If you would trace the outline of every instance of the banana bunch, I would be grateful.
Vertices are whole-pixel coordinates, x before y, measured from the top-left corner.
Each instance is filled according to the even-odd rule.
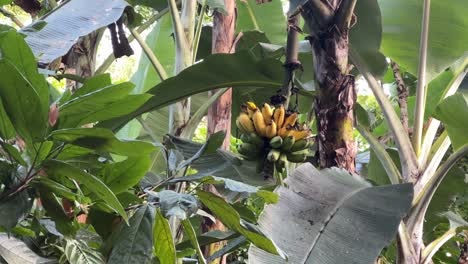
[[[242,107],[242,111],[236,120],[236,124],[241,133],[241,139],[243,142],[238,148],[239,153],[249,160],[260,160],[262,165],[265,160],[275,164],[277,169],[281,172],[284,170],[287,161],[297,163],[304,162],[307,156],[310,143],[308,138],[311,134],[310,130],[304,125],[297,122],[298,112],[286,113],[285,106],[281,105],[274,110],[269,104],[264,103],[260,110],[253,102],[246,102]]]

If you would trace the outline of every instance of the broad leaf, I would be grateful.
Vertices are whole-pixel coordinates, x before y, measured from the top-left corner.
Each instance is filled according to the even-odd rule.
[[[156,216],[153,233],[154,241],[154,248],[155,254],[158,258],[161,264],[171,264],[176,263],[176,253],[172,235],[169,224],[168,220],[163,216],[161,212],[157,208]]]
[[[169,105],[192,95],[217,88],[230,87],[236,88],[248,87],[277,88],[281,86],[283,74],[280,60],[268,59],[257,61],[247,52],[240,52],[233,54],[215,54],[206,58],[201,62],[187,68],[176,76],[167,79],[149,90],[148,93],[155,95],[136,111],[124,117],[103,122],[98,126],[110,128],[114,130],[120,128],[133,118],[150,111]]]
[[[55,140],[65,142],[82,147],[93,149],[103,152],[109,152],[126,156],[139,156],[149,154],[157,149],[150,143],[139,141],[128,141],[118,140],[111,131],[101,128],[77,128],[75,129],[65,129],[53,131],[50,136]]]
[[[128,218],[124,209],[114,194],[101,180],[94,176],[84,171],[61,161],[55,160],[49,160],[44,164],[44,168],[49,176],[60,178],[69,178],[73,179],[87,187],[90,190],[97,195],[100,199],[104,200],[107,204],[109,206],[123,217],[127,222]]]
[[[220,219],[222,223],[232,230],[239,233],[244,236],[250,241],[258,247],[272,254],[279,255],[283,256],[281,252],[275,245],[275,244],[253,225],[242,220],[241,220],[240,216],[236,210],[222,198],[213,194],[213,193],[198,190],[197,194],[199,198],[206,207],[215,215]]]
[[[465,0],[451,0],[449,5],[445,0],[432,0],[431,4],[428,49],[427,67],[428,81],[435,77],[458,59],[463,56],[466,51],[466,44],[468,41],[468,7]],[[383,32],[382,49],[383,53],[395,61],[413,75],[417,75],[420,34],[423,9],[423,2],[416,0],[378,0],[382,15]]]
[[[270,236],[287,255],[289,263],[318,263],[322,264],[349,263],[373,263],[378,256],[384,246],[388,245],[395,237],[399,223],[411,206],[412,196],[412,184],[404,184],[373,187],[363,180],[344,171],[335,168],[319,171],[307,163],[297,168],[285,181],[288,187],[279,187],[276,191],[280,196],[279,203],[267,206],[260,218],[259,223],[261,230]],[[281,259],[252,246],[249,253],[249,260],[255,263],[287,263]]]
[[[370,153],[370,160],[368,166],[368,179],[372,181],[378,185],[381,185],[390,184],[390,181],[386,171],[382,164],[382,163],[378,158],[373,150],[371,150]],[[401,167],[398,153],[397,149],[387,148],[386,151],[395,165],[397,166],[399,171],[401,171]]]
[[[61,5],[42,20],[46,22],[44,27],[39,31],[30,27],[34,25],[26,26],[21,32],[27,35],[26,40],[36,57],[39,57],[39,62],[46,64],[61,56],[65,55],[75,43],[79,37],[84,36],[102,27],[104,27],[114,22],[121,17],[124,10],[128,5],[125,1],[121,0],[107,1],[93,1],[71,0]]]
[[[73,219],[68,216],[54,194],[46,189],[39,186],[38,190],[40,193],[41,204],[47,212],[47,215],[50,216],[55,225],[56,230],[62,235],[73,237],[76,235],[76,231],[73,225]]]
[[[468,118],[466,118],[468,115],[468,96],[461,93],[456,94],[448,97],[441,102],[437,107],[433,116],[438,119],[444,123],[453,146],[455,150],[459,149],[459,148],[468,143],[468,133],[465,131],[468,126]]]
[[[69,101],[67,101],[60,105],[58,125],[61,128],[76,127],[81,125],[110,119],[125,115],[135,110],[148,100],[151,96],[147,94],[135,95],[127,95],[133,90],[134,86],[132,83],[127,82],[119,84],[103,86],[96,90],[94,88],[93,83],[84,86],[90,92],[77,96],[72,96]]]
[[[41,257],[32,251],[23,241],[4,233],[0,233],[0,257],[4,259],[8,264],[49,264],[56,263],[56,260],[52,259],[48,259]]]
[[[105,262],[102,254],[98,251],[88,246],[85,242],[77,240],[73,240],[69,239],[66,242],[64,253],[69,263],[78,264],[104,264]]]
[[[116,194],[123,192],[136,185],[144,177],[146,173],[149,169],[151,165],[151,159],[147,156],[139,156],[137,157],[130,157],[126,160],[121,162],[106,164],[98,175],[102,178],[103,182]]]
[[[152,258],[153,238],[150,234],[152,233],[155,216],[155,208],[151,205],[145,204],[136,211],[129,221],[129,225],[123,225],[123,226],[116,238],[114,246],[108,262],[109,264],[128,263],[150,263]]]
[[[21,221],[26,218],[29,213],[33,203],[33,199],[30,195],[26,189],[10,197],[4,198],[0,201],[0,226],[8,230],[12,229],[14,227]]]
[[[151,201],[155,201],[159,203],[160,207],[160,211],[166,218],[175,217],[179,219],[183,220],[187,219],[197,212],[198,208],[198,201],[193,195],[187,194],[179,193],[169,190],[164,190],[157,193],[152,191],[148,192]]]
[[[41,94],[37,93],[39,92],[28,79],[18,68],[7,59],[0,59],[0,71],[4,77],[0,79],[0,98],[7,114],[19,135],[26,140],[33,140],[38,141],[44,138],[47,122],[48,106],[44,109],[44,103],[48,104],[48,102],[41,102]]]
[[[253,30],[257,30],[265,32],[266,36],[275,44],[284,44],[286,40],[286,25],[287,25],[281,1],[273,1],[260,4],[255,0],[239,0],[237,3],[237,13],[238,11],[236,30],[239,32],[243,32]]]
[[[196,169],[197,173],[190,176],[195,179],[204,177],[205,176],[212,176],[230,179],[240,182],[255,186],[269,185],[271,183],[264,180],[263,176],[257,173],[257,162],[242,160],[237,156],[234,155],[230,152],[219,149],[216,152],[204,154],[190,164],[191,168]],[[186,160],[194,156],[201,148],[202,144],[175,137],[169,135],[170,142],[175,145],[176,149],[181,152]]]

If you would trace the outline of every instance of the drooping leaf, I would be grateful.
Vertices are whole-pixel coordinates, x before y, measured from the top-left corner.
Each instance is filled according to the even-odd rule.
[[[195,214],[198,209],[198,201],[193,195],[187,194],[179,193],[169,190],[164,190],[158,193],[150,191],[148,192],[151,201],[155,201],[159,202],[160,206],[160,211],[166,218],[175,217],[182,220],[186,219]]]
[[[197,194],[202,203],[215,215],[220,219],[222,223],[230,229],[239,233],[244,236],[250,241],[258,247],[272,254],[283,256],[281,252],[270,239],[266,237],[262,232],[257,229],[253,225],[241,220],[240,216],[236,210],[222,198],[211,193],[199,190]]]
[[[16,147],[9,144],[3,144],[3,147],[6,153],[15,161],[19,164],[24,165],[22,166],[27,166],[27,165],[26,161],[22,158],[21,154],[17,148]]]
[[[1,98],[0,99],[0,138],[7,140],[13,138],[16,134],[14,127],[9,118],[3,105]]]
[[[213,230],[202,234],[197,237],[197,240],[200,246],[203,246],[211,244],[217,242],[231,239],[235,238],[239,236],[240,235],[232,231],[227,231],[225,232],[217,230]],[[180,250],[184,249],[188,247],[191,247],[191,241],[187,240],[183,242],[182,242],[175,247],[179,250]]]
[[[195,154],[178,165],[178,169],[180,169],[184,168],[188,166],[198,159],[203,155],[205,155],[216,152],[217,149],[220,148],[224,140],[225,136],[225,132],[223,131],[219,131],[209,136],[207,140]]]
[[[148,93],[155,95],[137,110],[126,116],[103,122],[98,126],[110,128],[114,130],[120,128],[133,118],[145,113],[171,104],[192,95],[217,88],[230,87],[237,89],[244,87],[256,87],[263,88],[280,87],[282,82],[283,71],[280,60],[268,59],[257,61],[247,52],[241,52],[233,54],[214,54],[206,58],[201,62],[187,68],[176,76],[167,79],[149,90]],[[178,89],[173,89],[173,87],[178,87]]]
[[[6,77],[0,78],[0,95],[5,111],[13,124],[18,134],[24,139],[28,141],[32,139],[36,141],[43,140],[47,123],[48,104],[45,109],[44,107],[44,102],[41,102],[41,94],[38,94],[38,89],[33,86],[33,85],[24,74],[20,72],[18,68],[7,59],[3,58],[0,61],[0,72]]]
[[[99,174],[105,184],[116,194],[123,192],[134,186],[144,177],[146,173],[149,169],[151,165],[151,159],[147,156],[140,156],[136,157],[130,157],[126,160],[121,162],[106,164]]]
[[[133,141],[128,141],[118,140],[112,132],[106,129],[100,128],[78,128],[74,129],[65,129],[53,131],[50,136],[55,140],[65,142],[82,147],[87,148],[94,149],[98,151],[109,152],[126,156],[140,156],[149,154],[156,150],[156,147],[149,143],[135,140]]]
[[[465,131],[468,126],[468,118],[466,118],[468,115],[468,96],[461,93],[457,93],[443,100],[437,107],[434,113],[434,117],[438,119],[444,123],[453,146],[455,150],[459,149],[459,148],[468,143],[468,133]]]
[[[466,15],[468,8],[464,0],[455,0],[450,2],[450,4],[443,0],[433,0],[431,3],[427,60],[427,68],[428,82],[435,77],[458,59],[463,56],[466,51],[466,44],[468,40],[468,19]],[[385,55],[391,58],[416,77],[419,57],[419,47],[423,6],[423,2],[415,0],[396,0],[392,1],[378,0],[382,15],[383,34],[382,47],[381,49]]]
[[[240,182],[255,186],[262,186],[272,184],[269,182],[264,180],[263,176],[256,172],[257,162],[242,160],[230,152],[219,149],[216,152],[203,155],[190,164],[191,167],[197,170],[197,173],[190,176],[196,179],[206,176],[212,176],[230,179]],[[182,153],[185,159],[189,159],[195,155],[203,145],[201,144],[175,137],[169,135],[171,143],[175,145],[176,149]]]
[[[5,198],[0,201],[0,226],[8,230],[12,229],[14,227],[21,221],[26,218],[29,213],[33,203],[33,199],[30,195],[27,190],[24,190],[10,197]]]
[[[151,235],[155,218],[155,208],[151,205],[145,204],[136,211],[129,221],[129,225],[124,225],[117,236],[113,249],[110,255],[108,263],[110,264],[141,263],[150,263],[152,257],[153,239]]]
[[[195,248],[199,262],[201,264],[205,264],[206,262],[204,258],[203,253],[200,248],[195,231],[189,219],[186,219],[182,221],[182,226],[183,224],[185,234],[187,235],[192,244],[193,248]]]
[[[58,125],[61,128],[76,127],[85,124],[106,120],[125,115],[135,110],[148,100],[151,96],[146,94],[134,95],[127,95],[133,90],[134,86],[133,84],[128,82],[100,87],[96,90],[93,85],[97,85],[97,79],[95,84],[91,83],[84,87],[92,91],[78,96],[73,96],[67,101],[60,105]]]
[[[0,233],[0,257],[4,259],[8,264],[52,264],[57,262],[53,259],[48,259],[41,257],[35,253],[21,240],[9,235],[4,233]]]
[[[161,264],[171,264],[176,263],[176,253],[172,235],[168,221],[157,208],[156,216],[153,233],[154,241],[154,248],[155,254],[158,258]]]
[[[48,177],[44,177],[40,176],[35,178],[32,184],[38,188],[43,188],[48,190],[52,192],[56,195],[73,201],[79,199],[79,195],[72,192],[72,190],[65,186],[55,181]]]
[[[71,178],[84,185],[101,199],[105,201],[107,204],[109,206],[123,217],[127,222],[128,218],[124,209],[112,191],[99,179],[95,176],[88,173],[82,170],[72,166],[64,162],[56,160],[49,160],[44,164],[44,168],[49,176],[60,178]]]
[[[410,208],[412,199],[412,184],[404,184],[373,187],[363,180],[344,171],[335,168],[319,171],[310,164],[306,163],[296,169],[285,181],[288,187],[279,187],[276,191],[280,196],[280,201],[276,204],[267,206],[259,220],[260,229],[270,236],[287,255],[289,263],[318,263],[322,264],[349,263],[373,263],[383,248],[391,242],[395,236],[401,219]],[[287,263],[277,257],[251,246],[249,254],[249,261],[256,263]]]
[[[26,41],[32,49],[35,56],[39,58],[39,62],[46,64],[67,53],[80,36],[84,36],[100,28],[108,25],[114,22],[121,17],[124,10],[128,5],[125,1],[121,0],[109,1],[99,2],[101,1],[91,1],[71,0],[61,5],[42,20],[47,23],[40,31],[32,29],[29,25],[22,29],[22,33],[26,34]]]
[[[77,240],[67,239],[64,252],[69,263],[78,264],[105,264],[104,258],[100,252],[88,246],[85,242]]]
[[[48,190],[44,188],[39,188],[40,195],[41,199],[41,203],[44,208],[47,212],[48,216],[50,216],[52,221],[55,223],[55,227],[57,231],[66,236],[75,237],[76,231],[73,225],[73,220],[67,216],[62,206],[58,201],[56,197],[53,193]]]
[[[260,4],[254,0],[247,0],[243,1],[237,1],[237,8],[238,16],[236,30],[239,32],[254,30],[265,32],[266,36],[275,44],[284,44],[286,40],[286,36],[285,32],[286,28],[286,18],[283,11],[282,2],[280,1],[273,1]]]

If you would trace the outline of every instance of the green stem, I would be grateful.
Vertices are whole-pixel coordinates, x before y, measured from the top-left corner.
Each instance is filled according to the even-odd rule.
[[[178,8],[175,0],[168,0],[169,6],[169,8],[171,15],[175,35],[175,39],[177,48],[176,55],[179,56],[184,53],[183,57],[189,50],[189,49],[188,45],[184,31],[183,25],[180,17]]]
[[[243,3],[245,5],[252,22],[255,30],[260,31],[260,28],[257,21],[252,9],[248,1],[241,1],[241,3]]]
[[[360,56],[350,44],[349,49],[349,54],[354,64],[367,81],[385,117],[399,150],[400,161],[402,166],[402,173],[403,179],[407,182],[414,181],[418,173],[418,168],[417,159],[409,138],[402,124],[391,103],[385,94],[382,88],[374,77],[370,72]]]
[[[151,63],[152,64],[161,80],[162,81],[168,78],[168,76],[164,68],[164,67],[148,45],[147,45],[145,41],[135,29],[129,28],[129,29],[131,33],[140,45]]]
[[[418,73],[418,82],[416,94],[416,101],[415,116],[413,136],[412,141],[415,152],[417,156],[420,156],[421,150],[422,134],[423,132],[425,107],[426,89],[426,76],[427,56],[428,44],[429,24],[430,4],[430,0],[424,0],[422,26],[420,44],[419,62]]]
[[[417,222],[418,223],[421,222],[424,217],[425,213],[434,194],[442,181],[449,171],[456,163],[459,160],[468,154],[468,144],[465,145],[452,154],[440,168],[436,171],[434,175],[424,187],[416,199],[417,202],[411,211],[409,215],[408,226],[412,231]]]
[[[205,10],[207,6],[206,4],[206,0],[203,0],[202,5],[199,16],[197,26],[194,40],[193,53],[192,59],[192,63],[195,63],[198,51],[199,43],[203,26],[203,22],[205,13]]]
[[[22,28],[24,27],[24,25],[14,14],[3,8],[0,8],[0,13],[7,17],[19,27]]]
[[[441,236],[435,240],[425,247],[421,255],[422,260],[421,264],[426,264],[430,263],[431,260],[435,253],[449,240],[456,235],[456,229],[452,228],[453,229],[450,229]]]
[[[169,9],[170,8],[165,8],[146,21],[146,22],[136,29],[136,32],[140,33],[140,34],[148,28],[163,16],[168,13]],[[105,72],[115,60],[115,56],[112,52],[103,62],[95,72],[95,74],[101,74]],[[132,35],[128,37],[128,39],[129,43],[136,39]]]

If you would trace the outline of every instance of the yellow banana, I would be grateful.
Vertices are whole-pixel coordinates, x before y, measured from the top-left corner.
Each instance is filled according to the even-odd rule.
[[[275,122],[273,121],[272,121],[269,123],[271,124],[266,127],[266,137],[271,139],[272,138],[276,136],[277,134],[277,127]]]
[[[285,114],[285,109],[283,105],[282,105],[274,111],[274,115],[273,115],[275,123],[276,123],[278,129],[282,128],[283,126]]]
[[[266,124],[269,124],[271,122],[273,114],[273,110],[269,104],[268,103],[264,103],[262,109],[262,113]]]
[[[294,113],[290,115],[285,119],[283,126],[284,127],[288,127],[288,125],[293,126],[295,125],[298,115],[297,113]]]
[[[278,135],[282,137],[282,138],[286,138],[284,137],[288,136],[289,130],[285,127],[283,127],[278,130]]]
[[[256,132],[261,136],[265,137],[266,135],[266,125],[262,114],[260,110],[257,109],[254,113],[252,117],[253,122],[255,129]]]
[[[249,114],[243,113],[241,113],[238,117],[236,121],[236,123],[238,127],[242,132],[247,133],[254,132],[254,128],[253,124],[248,115]]]
[[[250,110],[254,111],[258,109],[256,105],[254,105],[256,104],[250,101],[249,101],[245,103],[247,104],[247,105]]]
[[[288,134],[294,137],[296,141],[303,139],[307,137],[311,134],[310,130],[290,130]]]

